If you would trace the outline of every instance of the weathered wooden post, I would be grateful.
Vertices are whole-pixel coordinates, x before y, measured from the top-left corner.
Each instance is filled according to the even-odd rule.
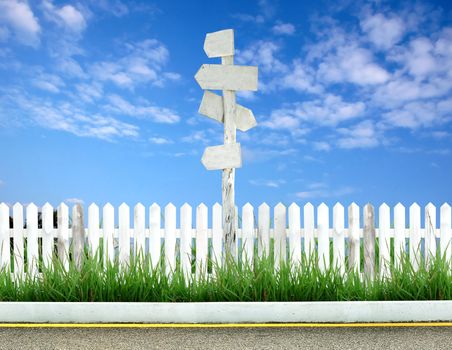
[[[223,90],[223,97],[206,90],[199,109],[199,113],[224,124],[224,144],[206,148],[201,161],[208,170],[222,170],[223,237],[226,256],[236,256],[235,204],[235,168],[239,168],[242,164],[240,144],[236,142],[236,129],[246,131],[256,125],[256,121],[251,110],[236,104],[235,91],[240,90],[257,91],[258,71],[257,67],[247,66],[234,66],[234,33],[232,29],[229,29],[207,34],[204,44],[204,50],[209,58],[221,57],[222,65],[202,65],[194,77],[202,89],[207,90]]]

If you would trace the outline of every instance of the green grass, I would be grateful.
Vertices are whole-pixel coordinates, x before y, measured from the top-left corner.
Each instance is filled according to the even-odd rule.
[[[163,262],[153,271],[149,259],[131,259],[129,268],[122,268],[116,263],[104,267],[98,258],[86,255],[85,259],[80,270],[71,262],[67,272],[56,258],[51,267],[47,269],[41,266],[41,278],[33,278],[28,275],[22,280],[14,280],[9,271],[0,271],[0,301],[52,301],[75,302],[81,301],[116,302],[178,302],[251,301],[338,301],[361,300],[452,300],[452,277],[450,264],[438,256],[428,268],[421,267],[418,272],[413,270],[407,256],[403,256],[401,269],[390,268],[391,277],[385,280],[363,281],[358,274],[351,272],[341,275],[337,269],[330,269],[324,273],[304,257],[300,267],[293,269],[287,264],[282,264],[277,272],[273,267],[273,261],[269,258],[254,260],[253,269],[244,264],[230,260],[213,275],[207,279],[186,281],[178,268],[169,277],[164,273]]]

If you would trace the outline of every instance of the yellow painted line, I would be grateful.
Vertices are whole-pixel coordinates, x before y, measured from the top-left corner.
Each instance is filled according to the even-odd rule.
[[[118,323],[30,323],[0,323],[0,328],[354,328],[377,327],[381,328],[388,327],[452,327],[452,322],[415,322],[411,323],[406,322],[402,323],[267,323],[231,324],[162,324]]]

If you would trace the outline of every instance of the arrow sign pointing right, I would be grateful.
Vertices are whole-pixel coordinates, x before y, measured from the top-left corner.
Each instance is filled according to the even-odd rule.
[[[235,91],[240,90],[247,90],[256,91],[258,82],[258,71],[257,67],[253,66],[220,65],[207,64],[203,64],[195,75],[196,80],[202,89],[207,90],[231,90]]]
[[[209,91],[204,91],[204,94],[198,112],[203,115],[218,121],[219,122],[224,123],[224,118],[223,97]],[[236,103],[236,107],[234,119],[236,126],[238,129],[244,132],[257,125],[257,123],[251,110]]]
[[[242,165],[240,145],[239,143],[234,143],[232,144],[228,144],[210,147],[207,147],[204,152],[201,161],[207,170],[219,170],[229,168],[240,168]]]

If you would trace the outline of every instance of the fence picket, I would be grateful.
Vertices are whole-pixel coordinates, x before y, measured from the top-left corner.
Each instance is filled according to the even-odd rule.
[[[130,262],[130,211],[129,207],[126,203],[122,203],[119,207],[118,216],[119,214],[119,262],[122,267],[126,267],[129,266]]]
[[[161,210],[160,206],[154,203],[150,206],[149,211],[150,232],[149,245],[149,249],[151,258],[152,268],[155,270],[160,262],[161,256]]]
[[[334,260],[333,266],[339,269],[340,273],[344,275],[345,269],[345,249],[344,226],[344,207],[340,203],[336,203],[333,209],[333,254]]]
[[[289,250],[291,262],[291,268],[294,270],[301,265],[301,228],[300,207],[296,203],[292,203],[289,207],[288,217],[289,223],[289,244],[290,250]]]
[[[0,268],[4,268],[8,271],[10,271],[10,239],[9,229],[10,231],[9,222],[9,207],[5,203],[1,203],[0,206],[0,252],[1,256],[0,263]]]
[[[359,273],[360,271],[360,233],[359,227],[360,223],[359,216],[359,208],[356,203],[352,203],[348,209],[349,235],[348,233],[349,243],[349,269]]]
[[[314,226],[315,228],[314,221],[314,206],[308,202],[304,207],[303,211],[304,221],[304,250],[308,265],[314,260],[315,249]]]
[[[222,267],[223,251],[223,247],[222,242],[223,238],[222,221],[222,206],[218,203],[214,203],[212,210],[212,258],[215,263],[213,264],[212,268],[214,271],[216,267]]]
[[[57,240],[57,244],[58,256],[63,267],[67,271],[69,267],[69,211],[68,206],[64,203],[60,203],[58,210],[58,217],[57,224],[58,222]]]
[[[421,220],[420,213],[420,207],[417,203],[413,203],[410,207],[409,211],[410,229],[410,242],[409,240],[410,248],[410,261],[414,270],[416,271],[419,269],[420,261],[420,247],[421,249],[420,242],[421,244],[420,227]]]
[[[201,203],[196,209],[196,269],[195,273],[197,279],[207,277],[207,270],[208,248],[208,237],[207,233],[208,225],[208,209],[205,204]]]
[[[114,207],[108,202],[103,208],[103,236],[104,258],[104,267],[106,268],[108,263],[114,263],[115,256],[114,245],[114,221],[115,223],[114,214]]]
[[[180,233],[181,231],[180,240],[180,255],[181,269],[183,274],[186,281],[187,282],[191,280],[192,266],[191,268],[192,254],[192,210],[191,206],[187,202],[180,208]]]
[[[99,245],[100,230],[99,229],[99,207],[93,202],[88,208],[88,243],[90,254],[94,257],[98,249]]]
[[[134,209],[134,252],[136,257],[140,259],[144,258],[145,252],[145,208],[143,204],[137,203]]]
[[[246,264],[252,268],[253,264],[254,252],[254,208],[250,203],[246,203],[242,209],[242,262]]]
[[[30,203],[26,209],[27,233],[27,269],[28,273],[30,273],[32,277],[36,276],[38,272],[38,263],[39,259],[38,250],[38,208],[34,203]],[[0,220],[0,226],[1,224],[1,218]]]
[[[317,209],[317,220],[318,242],[318,262],[320,270],[324,272],[328,269],[330,265],[329,248],[329,210],[325,203],[321,203]]]
[[[176,207],[170,202],[165,208],[165,214],[164,233],[165,241],[164,245],[165,249],[165,270],[168,277],[173,271],[174,273],[176,266]]]
[[[83,262],[82,258],[84,254],[85,234],[84,223],[83,209],[81,204],[77,204],[73,207],[72,214],[72,228],[73,246],[73,250],[75,263],[78,269],[81,269],[82,263]]]
[[[364,255],[364,274],[368,280],[373,280],[375,276],[375,222],[374,207],[369,203],[364,206],[364,226],[363,233]]]
[[[399,202],[394,208],[394,262],[397,269],[401,267],[401,260],[405,253],[406,255],[406,239],[405,234],[406,228],[405,211],[405,207]]]
[[[452,260],[451,251],[452,253],[452,227],[451,220],[452,222],[451,213],[451,206],[445,202],[440,209],[440,240],[441,256],[443,257],[450,263]]]
[[[53,210],[52,206],[47,202],[42,209],[42,255],[43,263],[44,267],[49,268],[52,262],[54,240],[53,231]]]
[[[286,207],[282,203],[278,203],[274,209],[274,260],[275,266],[278,270],[281,262],[286,262]]]
[[[13,229],[14,251],[14,272],[17,278],[21,278],[24,273],[24,232],[23,228],[24,224],[23,211],[23,207],[20,203],[16,203],[13,207]]]
[[[390,258],[390,238],[389,240],[390,232],[389,234],[390,226],[390,210],[389,206],[384,202],[379,208],[379,260],[380,278],[389,278]]]
[[[259,206],[258,211],[258,254],[259,258],[268,257],[270,250],[270,207],[264,202]]]
[[[435,258],[436,254],[436,233],[435,235],[436,227],[436,207],[430,202],[425,208],[425,233],[424,237],[425,247],[425,252],[424,254],[426,267],[428,267],[431,261]]]

